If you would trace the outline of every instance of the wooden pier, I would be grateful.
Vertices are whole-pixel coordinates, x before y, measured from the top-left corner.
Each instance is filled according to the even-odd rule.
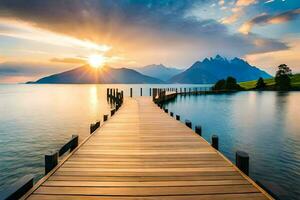
[[[28,192],[21,199],[36,200],[126,200],[130,199],[139,200],[152,200],[156,199],[165,200],[232,200],[273,199],[269,195],[201,137],[185,125],[160,109],[155,105],[150,97],[137,97],[133,98],[125,98],[123,105],[101,128],[97,130],[86,139]]]

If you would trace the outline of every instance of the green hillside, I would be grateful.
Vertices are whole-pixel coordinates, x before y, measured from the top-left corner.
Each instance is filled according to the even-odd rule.
[[[300,88],[300,74],[295,74],[294,76],[293,74],[291,81],[292,89],[299,90]],[[255,89],[256,84],[257,80],[253,80],[253,81],[242,82],[238,83],[244,88],[248,90]],[[275,84],[275,82],[274,78],[269,78],[271,79],[264,79],[265,84],[266,82],[267,88],[267,89],[271,89],[274,88]]]

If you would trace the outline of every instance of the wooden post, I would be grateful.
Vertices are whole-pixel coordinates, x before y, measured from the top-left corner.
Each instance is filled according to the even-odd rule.
[[[168,113],[168,109],[165,108],[164,111],[166,113]]]
[[[103,121],[107,121],[108,119],[108,115],[103,115]]]
[[[107,88],[107,98],[109,98],[109,88]]]
[[[144,96],[142,94],[142,88],[140,88],[140,96]]]
[[[202,136],[202,127],[198,125],[196,126],[195,127],[195,132],[200,136]]]
[[[170,112],[170,116],[173,117],[174,116],[173,112]]]
[[[152,96],[151,91],[152,91],[150,87],[149,92],[149,96]]]
[[[176,115],[176,120],[180,121],[180,115]]]
[[[130,88],[130,97],[132,97],[132,88]]]
[[[123,102],[123,91],[120,91],[120,103],[122,106]]]
[[[100,127],[100,121],[96,122],[95,124],[91,124],[90,127],[90,134],[92,134],[96,129]]]
[[[115,113],[115,109],[112,109],[111,111],[111,115],[112,117]]]
[[[218,136],[216,135],[212,135],[211,141],[212,143],[211,142],[212,147],[216,149],[217,151],[219,146]]]
[[[47,155],[45,155],[45,174],[48,174],[58,163],[58,152],[53,152]]]
[[[94,124],[90,124],[90,133],[91,135],[94,131]]]
[[[244,173],[248,176],[249,174],[249,155],[245,152],[241,151],[237,151],[236,154],[236,166]]]
[[[116,91],[117,90],[113,89],[113,95],[114,99],[116,96]]]
[[[185,123],[187,127],[192,128],[192,122],[188,120],[185,120]]]
[[[156,101],[155,102],[156,98],[158,91],[157,93],[158,89],[156,88],[152,88],[153,92],[152,90],[152,98],[155,103]]]
[[[1,191],[1,195],[0,200],[14,200],[19,199],[24,195],[33,187],[33,183],[34,177],[33,175],[25,175],[14,183],[8,188],[5,188],[5,189]]]
[[[71,152],[78,146],[79,136],[77,135],[72,135],[72,141],[70,145],[70,152]]]

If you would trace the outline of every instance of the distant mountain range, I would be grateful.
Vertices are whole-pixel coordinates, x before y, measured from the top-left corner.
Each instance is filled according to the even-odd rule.
[[[46,83],[72,84],[99,83],[113,83],[136,84],[149,84],[172,83],[201,84],[212,84],[221,79],[225,79],[229,76],[235,77],[238,82],[256,80],[260,77],[265,78],[271,78],[272,76],[256,67],[252,66],[242,59],[236,58],[229,60],[218,55],[214,58],[206,58],[202,61],[195,62],[191,67],[184,71],[179,69],[166,67],[162,64],[158,65],[150,65],[140,68],[129,69],[127,68],[118,68],[104,67],[100,69],[95,69],[88,66],[83,66],[67,71],[42,78],[34,82],[27,82],[30,83],[37,83],[41,84]]]
[[[98,69],[92,68],[88,66],[82,66],[77,68],[67,71],[49,76],[40,79],[35,82],[29,82],[27,83],[50,84],[58,83],[61,84],[80,84],[97,83],[104,84],[109,83],[113,83],[136,84],[134,83],[141,84],[149,83],[151,84],[164,83],[161,80],[151,77],[142,74],[134,70],[125,68],[115,68],[105,67]]]
[[[132,68],[135,70],[145,75],[157,78],[164,81],[168,81],[170,79],[174,76],[184,71],[185,70],[175,68],[167,67],[161,64],[157,65],[153,64],[154,65],[149,65],[139,68]]]
[[[238,58],[235,58],[231,60],[224,58],[218,55],[214,58],[205,58],[202,62],[200,61],[195,62],[192,66],[183,72],[171,78],[168,82],[173,83],[201,84],[209,84],[214,83],[221,79],[225,79],[226,77],[231,76],[236,78],[238,82],[256,80],[260,77],[265,78],[271,78],[272,76],[256,67],[252,66],[242,59]]]

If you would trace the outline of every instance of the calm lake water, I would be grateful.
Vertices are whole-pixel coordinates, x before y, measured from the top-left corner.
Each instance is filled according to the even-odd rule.
[[[182,121],[188,119],[192,121],[194,126],[196,124],[202,125],[204,138],[209,141],[213,133],[219,136],[219,150],[228,157],[231,161],[235,162],[235,151],[240,150],[248,152],[250,157],[250,177],[261,182],[281,199],[300,199],[300,92],[278,93],[280,92],[241,92],[239,93],[231,94],[192,96],[179,96],[173,101],[165,105],[171,111],[181,116]]]
[[[299,199],[300,191],[300,92],[281,93],[271,92],[242,92],[234,94],[226,95],[178,96],[175,101],[169,102],[166,106],[169,110],[181,115],[182,120],[189,119],[195,124],[202,125],[204,138],[210,140],[211,134],[218,134],[220,142],[220,150],[234,162],[234,151],[243,150],[250,154],[250,176],[257,180],[261,181],[275,193],[284,199]],[[72,134],[79,134],[80,141],[89,135],[89,124],[101,119],[103,114],[107,114],[111,108],[106,101],[106,87],[122,88],[125,92],[125,96],[129,94],[129,88],[133,87],[134,95],[140,95],[139,87],[143,87],[143,95],[149,95],[149,87],[168,87],[168,85],[0,85],[0,191],[7,185],[11,184],[19,178],[27,174],[34,174],[37,180],[43,176],[44,170],[44,155],[52,150],[56,150],[68,140]],[[171,85],[175,87],[186,87],[194,85]]]

